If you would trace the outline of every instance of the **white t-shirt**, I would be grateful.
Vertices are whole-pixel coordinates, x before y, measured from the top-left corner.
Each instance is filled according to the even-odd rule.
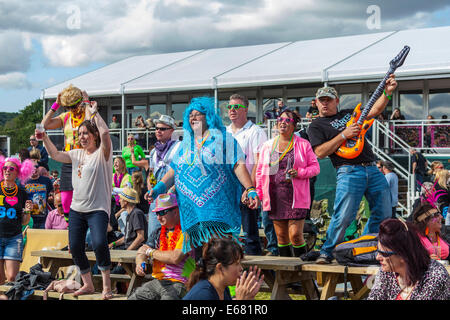
[[[237,140],[242,150],[246,156],[246,166],[249,173],[251,175],[253,167],[255,164],[255,159],[254,154],[260,153],[260,149],[262,145],[267,139],[267,135],[265,131],[260,127],[252,122],[253,121],[248,120],[246,124],[234,134],[232,130],[231,124],[226,127],[227,132],[231,133],[233,137]]]
[[[111,209],[112,175],[113,171],[112,150],[108,159],[105,158],[101,147],[91,154],[89,156],[84,149],[77,149],[69,151],[68,153],[72,160],[72,174],[73,196],[71,205],[71,209],[80,212],[90,212],[100,210],[107,212],[110,216]]]

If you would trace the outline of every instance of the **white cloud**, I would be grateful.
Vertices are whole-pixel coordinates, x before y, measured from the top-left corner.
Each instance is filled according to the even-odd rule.
[[[30,89],[32,86],[27,79],[26,75],[24,73],[16,72],[11,72],[13,73],[9,73],[1,75],[0,76],[0,88],[7,89]]]

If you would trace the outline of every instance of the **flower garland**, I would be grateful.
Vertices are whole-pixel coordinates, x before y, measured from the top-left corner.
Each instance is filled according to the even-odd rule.
[[[180,224],[177,224],[172,235],[169,240],[170,241],[167,241],[168,236],[166,236],[167,232],[167,228],[164,226],[161,227],[160,238],[160,245],[159,250],[162,251],[172,251],[174,250],[179,239],[182,233],[181,232],[181,228]]]

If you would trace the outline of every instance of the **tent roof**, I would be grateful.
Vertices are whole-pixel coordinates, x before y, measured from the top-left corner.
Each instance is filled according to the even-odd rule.
[[[55,98],[60,91],[71,83],[85,90],[92,96],[120,95],[122,86],[125,93],[163,92],[235,87],[263,86],[280,84],[323,82],[335,83],[339,82],[372,81],[382,78],[388,69],[389,62],[406,44],[412,48],[404,65],[395,72],[398,78],[408,78],[434,76],[450,76],[450,44],[442,39],[450,39],[450,27],[438,27],[436,28],[416,29],[301,41],[259,45],[211,49],[131,57],[87,73],[44,90],[44,98]]]

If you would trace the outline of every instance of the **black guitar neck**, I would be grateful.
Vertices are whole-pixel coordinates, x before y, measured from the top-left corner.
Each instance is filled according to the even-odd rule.
[[[357,122],[360,125],[362,125],[370,111],[376,101],[383,93],[387,79],[389,78],[390,74],[393,74],[396,70],[399,67],[403,64],[410,50],[410,46],[405,46],[400,52],[390,63],[390,67],[388,71],[383,79],[379,84],[362,111],[360,117]]]

